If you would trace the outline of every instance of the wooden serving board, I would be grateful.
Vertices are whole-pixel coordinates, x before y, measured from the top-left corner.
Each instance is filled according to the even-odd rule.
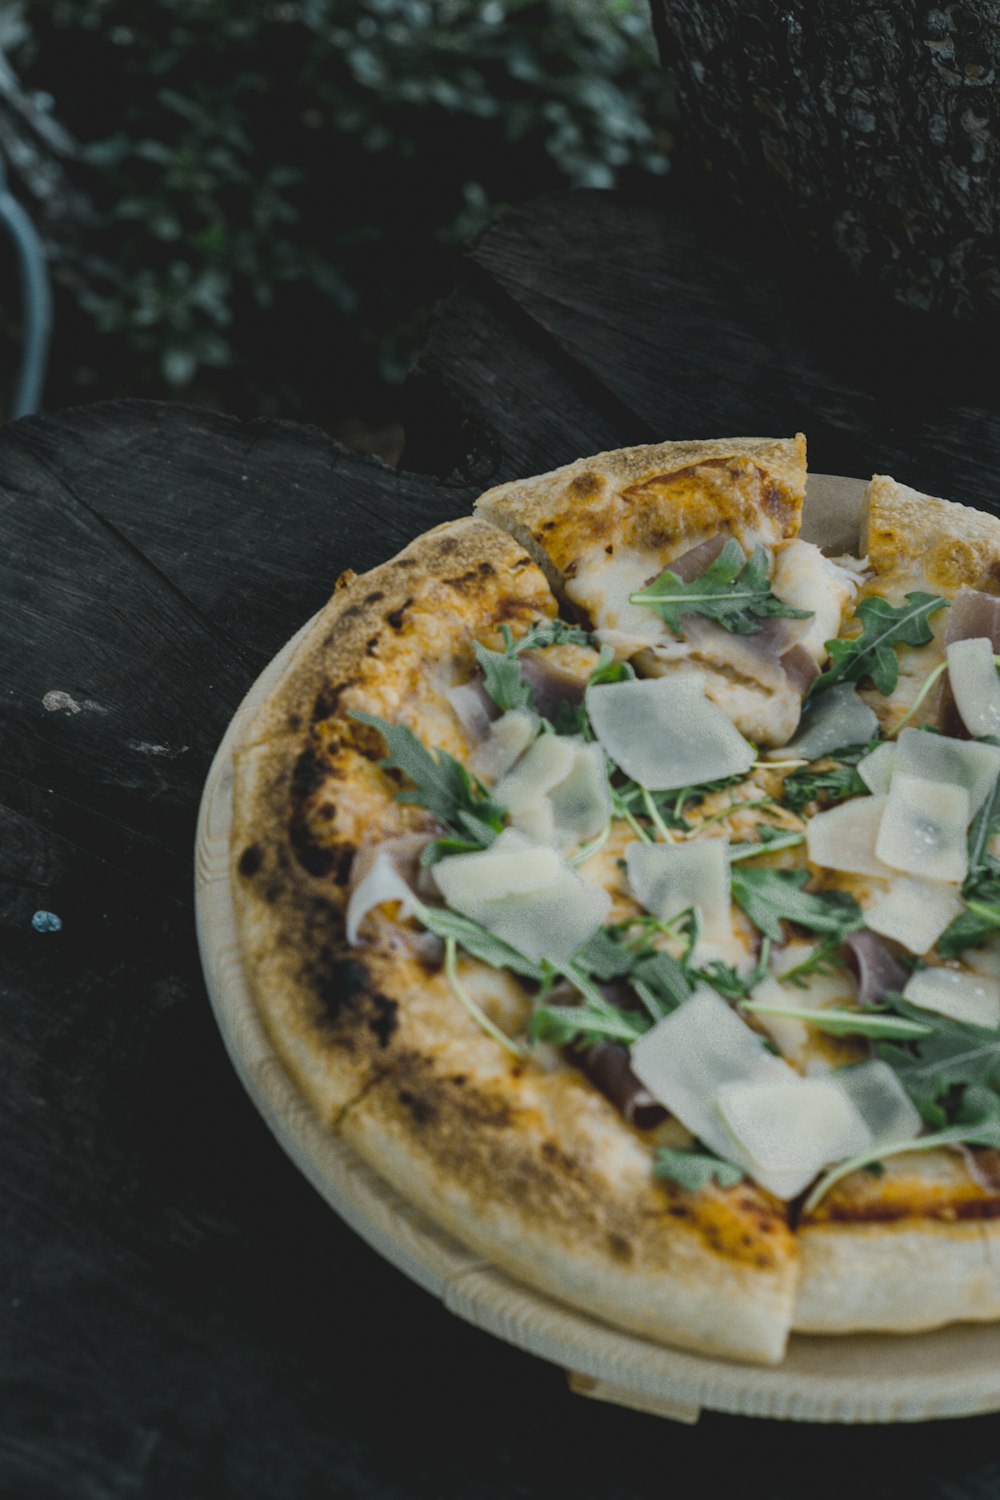
[[[214,758],[203,794],[197,831],[195,888],[198,937],[208,991],[229,1055],[250,1097],[287,1154],[329,1204],[374,1249],[464,1319],[522,1349],[563,1367],[574,1392],[684,1422],[695,1423],[702,1408],[735,1414],[817,1422],[864,1423],[912,1422],[1000,1411],[1000,1324],[956,1325],[924,1334],[829,1337],[793,1335],[780,1368],[750,1367],[668,1348],[607,1326],[526,1287],[461,1246],[402,1198],[315,1118],[271,1044],[250,997],[241,967],[229,874],[233,750],[247,722],[276,683],[309,626],[309,621],[260,674],[236,713]],[[834,552],[854,550],[864,481],[812,474],[802,535]]]

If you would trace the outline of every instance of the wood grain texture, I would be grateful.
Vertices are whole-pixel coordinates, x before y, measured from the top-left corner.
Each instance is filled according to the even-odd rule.
[[[735,210],[716,217],[694,214],[676,187],[647,202],[592,191],[568,194],[515,208],[479,241],[470,285],[482,301],[506,297],[508,339],[491,358],[456,360],[470,308],[462,300],[442,310],[420,362],[421,372],[476,418],[481,450],[491,454],[492,484],[524,474],[522,441],[507,415],[524,381],[537,382],[540,361],[560,370],[555,390],[579,393],[566,408],[565,441],[552,444],[560,461],[593,409],[614,429],[615,446],[638,440],[637,430],[661,440],[804,430],[809,438],[811,469],[861,476],[883,471],[920,489],[989,510],[997,507],[1000,430],[993,335],[985,329],[903,312],[859,291],[834,262],[814,260],[788,239],[780,222],[745,224]],[[561,406],[553,402],[545,418],[558,430]]]

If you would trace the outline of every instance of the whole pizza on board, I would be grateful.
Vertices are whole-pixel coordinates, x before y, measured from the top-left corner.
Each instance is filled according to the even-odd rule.
[[[911,1331],[1000,1315],[1000,685],[1000,521],[876,476],[870,484],[855,556],[828,557],[798,536],[806,478],[804,439],[669,443],[608,453],[487,492],[471,517],[432,529],[383,566],[339,585],[236,752],[232,875],[246,978],[275,1048],[320,1119],[409,1200],[489,1262],[573,1307],[654,1340],[750,1362],[780,1362],[790,1332]]]

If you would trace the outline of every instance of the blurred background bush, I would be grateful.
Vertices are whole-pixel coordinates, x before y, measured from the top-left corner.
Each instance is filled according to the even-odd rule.
[[[393,425],[398,387],[415,355],[429,308],[453,283],[461,247],[513,201],[561,188],[635,186],[668,170],[673,106],[656,58],[646,0],[147,0],[6,0],[0,23],[0,139],[16,194],[32,215],[48,247],[56,294],[55,337],[45,404],[51,408],[116,395],[176,397],[246,415],[269,414],[311,421],[350,438]],[[16,360],[17,314],[13,263],[0,262],[4,366]]]

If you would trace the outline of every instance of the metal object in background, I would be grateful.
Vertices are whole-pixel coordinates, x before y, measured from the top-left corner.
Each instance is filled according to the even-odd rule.
[[[10,192],[4,160],[0,154],[0,222],[13,241],[18,261],[23,315],[22,357],[11,401],[10,418],[14,419],[34,413],[39,409],[47,366],[52,323],[52,298],[44,248],[29,216]]]

